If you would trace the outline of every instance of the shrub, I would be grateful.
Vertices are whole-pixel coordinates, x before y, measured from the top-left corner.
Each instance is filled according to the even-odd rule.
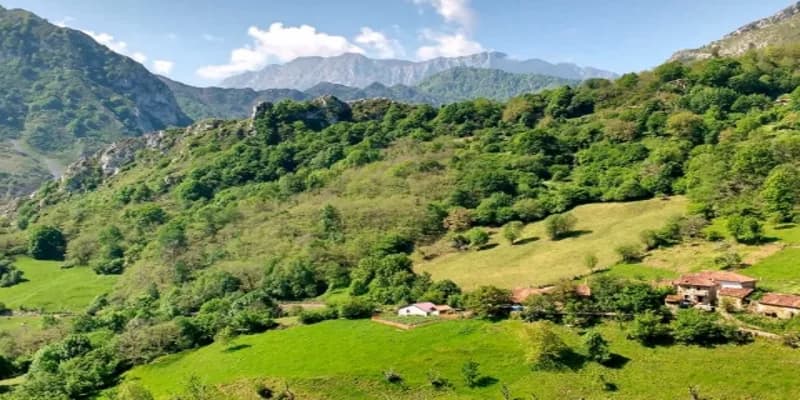
[[[330,307],[326,307],[321,309],[315,310],[305,310],[301,311],[298,315],[299,321],[303,324],[312,324],[324,321],[325,320],[335,319],[338,318],[338,311],[334,308]]]
[[[669,337],[669,328],[662,323],[662,316],[653,311],[646,311],[643,313],[635,316],[627,334],[628,338],[639,342],[645,345],[652,345]]]
[[[554,332],[553,325],[548,322],[541,322],[525,327],[523,333],[525,342],[528,349],[526,357],[527,361],[532,369],[537,370],[557,370],[562,369],[565,359],[571,351],[562,339]]]
[[[357,319],[370,318],[373,314],[375,310],[374,304],[364,299],[356,297],[351,297],[340,305],[338,312],[342,318],[351,319]]]
[[[720,323],[716,314],[709,313],[695,310],[680,310],[671,325],[673,335],[677,342],[688,344],[693,344],[708,345],[727,342],[731,340],[736,340],[738,331],[734,326]]]
[[[640,261],[644,258],[644,254],[641,249],[639,245],[633,244],[624,245],[618,246],[615,250],[620,257],[620,261],[626,263],[635,263]]]
[[[484,230],[480,228],[473,228],[467,232],[465,236],[469,241],[472,247],[479,249],[488,243],[490,238],[489,234]]]
[[[382,372],[386,381],[393,384],[398,384],[402,382],[403,381],[403,377],[398,373],[392,369],[390,369]]]
[[[577,223],[577,219],[570,214],[558,214],[548,217],[545,221],[545,228],[549,238],[552,240],[557,240],[562,238],[572,231]]]
[[[63,234],[58,228],[50,226],[38,226],[30,233],[28,250],[31,257],[40,260],[56,260],[60,261],[64,259],[67,243]]]
[[[512,221],[503,226],[502,235],[506,239],[512,246],[520,236],[522,232],[524,226],[522,222],[518,221]]]
[[[586,352],[591,360],[595,361],[602,364],[611,360],[611,354],[608,347],[608,343],[599,332],[591,331],[584,336],[584,345]]]
[[[487,319],[500,319],[508,316],[510,310],[508,306],[512,303],[511,296],[511,292],[505,289],[501,289],[493,286],[481,286],[474,291],[467,294],[465,304],[468,309],[474,312],[478,318]]]
[[[756,217],[750,216],[734,216],[730,218],[729,217],[727,225],[729,231],[737,242],[751,244],[756,243],[761,241],[763,232],[763,228],[761,222]]]
[[[473,360],[469,360],[463,364],[461,370],[463,379],[468,387],[474,387],[477,383],[479,376],[479,368],[480,364]]]

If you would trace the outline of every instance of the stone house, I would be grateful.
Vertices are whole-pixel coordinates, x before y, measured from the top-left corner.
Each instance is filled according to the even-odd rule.
[[[763,315],[787,319],[800,315],[800,296],[788,294],[768,293],[755,303],[755,311]]]
[[[718,306],[722,301],[729,302],[735,307],[743,308],[747,297],[755,290],[756,279],[729,271],[703,271],[684,275],[672,282],[677,294],[668,297],[666,302],[674,304],[678,303],[695,306],[699,305],[709,307]]]

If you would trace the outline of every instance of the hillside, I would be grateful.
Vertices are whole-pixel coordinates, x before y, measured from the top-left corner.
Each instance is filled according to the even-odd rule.
[[[553,64],[540,59],[522,60],[515,60],[502,53],[496,52],[485,52],[467,56],[448,58],[438,58],[426,61],[385,60],[371,59],[359,54],[345,54],[333,57],[302,57],[284,64],[268,66],[259,71],[248,72],[225,79],[220,85],[226,87],[259,89],[278,88],[288,88],[304,90],[324,82],[360,88],[376,83],[391,87],[397,85],[414,86],[433,75],[454,68],[461,67],[485,69],[495,69],[507,72],[544,75],[573,80],[583,80],[591,78],[614,78],[616,73],[568,63]]]
[[[780,46],[798,43],[800,39],[800,2],[788,7],[771,16],[755,21],[741,27],[719,39],[699,48],[678,51],[671,57],[670,61],[676,60],[685,61],[711,58],[715,55],[724,56],[738,56],[752,49],[760,49],[770,46]]]
[[[430,260],[420,259],[414,268],[418,271],[430,273],[434,279],[450,279],[467,289],[488,284],[504,287],[537,287],[589,273],[584,261],[586,254],[598,257],[598,267],[606,267],[616,264],[619,258],[614,249],[622,245],[638,242],[641,232],[648,229],[658,229],[671,217],[686,214],[687,199],[677,197],[668,200],[656,199],[634,202],[584,205],[577,207],[571,212],[577,219],[576,231],[581,234],[557,241],[548,239],[543,221],[528,225],[520,235],[520,243],[512,246],[503,238],[500,231],[494,232],[491,239],[492,247],[486,250],[461,252],[453,249],[446,240],[420,249],[420,253]]]
[[[165,355],[271,329],[282,314],[278,302],[323,299],[336,300],[337,314],[350,319],[367,316],[377,307],[427,300],[480,310],[480,295],[503,289],[473,288],[480,282],[465,263],[478,259],[486,277],[510,290],[512,285],[557,283],[574,274],[586,250],[595,249],[603,268],[616,260],[633,261],[684,246],[735,248],[740,243],[760,245],[766,241],[764,226],[793,221],[799,201],[800,97],[797,92],[800,53],[793,47],[736,58],[720,58],[686,65],[671,62],[639,74],[627,74],[614,81],[599,79],[518,96],[503,103],[480,98],[439,107],[377,99],[347,103],[329,95],[302,102],[286,101],[259,104],[250,120],[210,120],[124,140],[69,167],[61,181],[48,183],[0,222],[0,251],[24,260],[24,255],[55,259],[76,272],[119,276],[109,292],[95,297],[70,329],[74,336],[58,339],[37,354],[30,346],[14,355],[14,360],[34,359],[22,384],[12,394],[18,398],[35,398],[48,389],[62,398],[87,396],[113,384],[121,371]],[[529,225],[512,249],[486,242],[488,232],[509,229],[518,223]],[[441,255],[442,270],[415,262],[430,245],[446,246],[448,253]],[[640,284],[647,312],[660,312],[664,293]],[[554,221],[570,221],[565,212],[578,220],[551,238],[530,241]],[[527,270],[512,268],[515,255],[546,263]],[[598,210],[606,210],[632,223],[601,221]],[[624,252],[607,253],[618,241],[633,240]],[[33,279],[10,286],[9,291],[38,283]],[[688,215],[677,221],[667,216],[682,210]],[[607,307],[601,300],[575,307]],[[640,361],[648,350],[636,344]],[[652,206],[658,202],[674,205],[674,209]],[[745,347],[731,347],[732,354],[740,355]],[[675,346],[654,349],[671,353]]]
[[[27,11],[0,9],[0,89],[0,141],[5,148],[15,140],[22,144],[12,152],[4,151],[9,157],[6,162],[17,166],[17,170],[4,169],[0,182],[1,196],[21,194],[43,183],[45,163],[51,162],[65,164],[75,160],[81,154],[90,153],[102,146],[120,138],[173,126],[185,125],[190,121],[179,107],[169,89],[139,64],[100,45],[82,32],[55,26]]]

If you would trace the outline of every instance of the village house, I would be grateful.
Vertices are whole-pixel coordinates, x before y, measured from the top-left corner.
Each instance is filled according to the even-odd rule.
[[[706,271],[684,275],[672,282],[677,294],[667,296],[666,301],[668,305],[686,304],[686,305],[711,307],[726,303],[737,309],[743,308],[747,297],[755,290],[756,279],[729,271]]]
[[[445,305],[436,305],[430,302],[423,302],[419,303],[416,303],[400,308],[397,313],[398,316],[438,316],[452,313],[453,309],[449,306]]]
[[[767,293],[756,303],[755,310],[758,313],[768,316],[788,319],[798,315],[800,315],[800,296],[787,294],[771,293]]]

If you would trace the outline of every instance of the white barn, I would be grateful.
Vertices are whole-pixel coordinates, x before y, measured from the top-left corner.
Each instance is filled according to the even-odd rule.
[[[436,305],[430,302],[423,302],[421,303],[416,303],[403,307],[398,310],[398,316],[439,316],[439,311]]]

